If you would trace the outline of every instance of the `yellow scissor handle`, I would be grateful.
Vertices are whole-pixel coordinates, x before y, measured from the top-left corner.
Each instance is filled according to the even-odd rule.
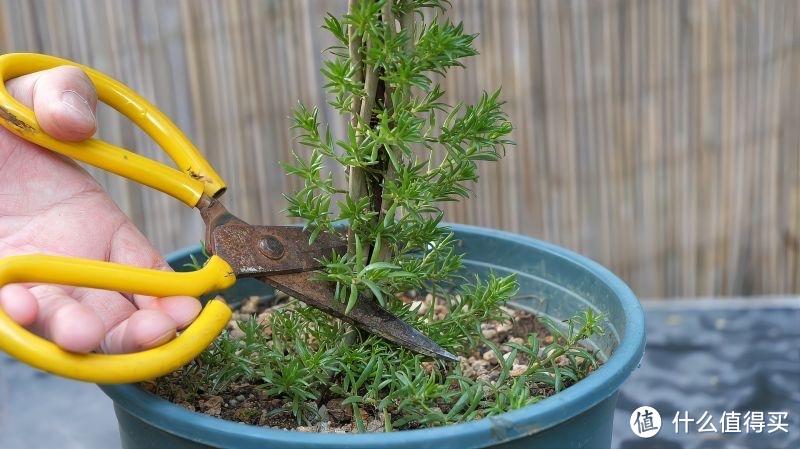
[[[126,383],[147,380],[167,374],[189,362],[207,347],[223,331],[231,316],[231,310],[222,300],[214,299],[209,302],[195,321],[174,340],[156,348],[132,354],[111,355],[91,354],[76,354],[63,350],[53,343],[31,333],[17,324],[0,309],[0,349],[27,364],[63,377],[98,383]],[[94,260],[45,255],[20,255],[0,259],[0,286],[11,283],[36,282],[71,285],[158,296],[188,295],[196,296],[230,287],[236,279],[229,265],[217,256],[212,256],[203,268],[197,271],[180,273],[140,268]]]
[[[20,53],[0,55],[0,124],[22,138],[58,153],[120,175],[167,193],[194,208],[202,196],[216,197],[225,190],[224,182],[181,131],[159,110],[123,84],[93,69],[67,60],[45,55]],[[63,65],[79,66],[94,84],[100,99],[133,121],[162,147],[177,165],[178,170],[97,139],[91,139],[81,142],[63,142],[51,137],[40,128],[33,112],[8,94],[4,84],[7,79]],[[134,354],[117,355],[81,354],[70,353],[20,327],[0,309],[0,349],[33,366],[65,377],[101,383],[121,383],[145,380],[169,373],[188,362],[208,346],[225,327],[232,313],[223,301],[211,300],[194,323],[175,340],[157,348]],[[188,295],[197,296],[231,286],[236,280],[231,268],[222,258],[213,256],[202,269],[187,273],[176,273],[76,258],[39,255],[24,255],[0,259],[0,286],[11,283],[34,282],[70,285],[158,296]]]
[[[47,55],[27,53],[0,54],[0,125],[24,139],[61,154],[133,180],[166,193],[191,207],[195,206],[202,195],[215,198],[225,190],[225,183],[184,134],[158,109],[125,85],[98,71],[71,61]],[[5,88],[4,82],[9,79],[62,65],[78,66],[87,74],[97,90],[99,99],[115,109],[135,123],[165,150],[180,170],[173,168],[101,140],[93,138],[82,142],[63,142],[51,137],[39,127],[34,112],[13,98]]]

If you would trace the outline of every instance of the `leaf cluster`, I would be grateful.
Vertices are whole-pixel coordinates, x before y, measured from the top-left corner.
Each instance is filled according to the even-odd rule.
[[[543,343],[536,334],[530,335],[524,344],[508,343],[502,349],[482,335],[481,324],[491,320],[508,321],[508,316],[497,306],[516,293],[516,284],[511,277],[489,276],[461,289],[449,297],[448,313],[442,318],[434,319],[432,312],[421,314],[403,307],[397,299],[389,300],[389,307],[427,334],[434,336],[448,349],[466,354],[480,348],[493,352],[499,361],[495,381],[476,379],[464,373],[465,364],[454,367],[428,361],[422,356],[394,346],[375,336],[362,335],[317,310],[294,302],[273,311],[266,319],[253,317],[237,324],[243,335],[235,337],[226,332],[211,347],[169,380],[157,383],[157,392],[167,396],[177,388],[182,389],[184,399],[222,393],[230,386],[248,384],[264,391],[268,396],[285,400],[284,407],[270,413],[291,412],[299,425],[312,424],[320,419],[320,408],[329,398],[339,398],[352,409],[356,431],[365,431],[363,412],[383,417],[383,427],[386,431],[451,424],[498,414],[537,402],[586,376],[598,363],[595,353],[582,347],[582,340],[602,332],[602,317],[590,310],[577,315],[565,323],[557,323],[545,318],[538,318],[554,338],[550,344]],[[511,372],[516,363],[529,363],[524,374],[512,376]]]
[[[444,12],[447,3],[438,1],[391,1],[393,18],[386,19],[385,1],[358,1],[344,17],[326,16],[324,27],[338,40],[322,69],[330,104],[351,120],[341,136],[336,138],[330,126],[321,124],[318,109],[300,104],[293,113],[293,126],[305,151],[293,153],[293,161],[285,165],[286,173],[301,178],[304,187],[287,197],[289,216],[301,219],[314,239],[321,231],[332,231],[337,220],[346,222],[351,232],[351,252],[325,260],[325,269],[319,279],[337,282],[337,298],[351,306],[362,297],[377,299],[383,306],[387,295],[451,279],[461,268],[461,255],[454,251],[453,233],[440,225],[443,217],[440,203],[469,197],[471,184],[478,180],[478,161],[499,161],[508,145],[512,127],[504,113],[498,91],[483,94],[476,104],[449,106],[442,101],[445,92],[432,80],[455,67],[463,67],[463,59],[476,54],[473,44],[476,35],[465,33],[463,25],[436,16],[425,22],[422,8],[432,7]],[[364,171],[369,180],[367,195],[359,196],[336,186],[330,168],[352,174],[356,170]],[[379,75],[380,92],[368,91],[364,78],[370,70]],[[370,114],[354,114],[354,107],[375,97]],[[413,26],[400,26],[407,17],[412,17]]]

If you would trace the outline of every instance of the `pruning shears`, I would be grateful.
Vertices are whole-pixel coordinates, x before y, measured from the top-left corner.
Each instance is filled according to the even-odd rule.
[[[451,360],[457,359],[433,341],[373,301],[363,298],[346,314],[346,304],[334,299],[335,287],[332,283],[315,280],[313,272],[321,268],[320,258],[348,250],[346,239],[338,233],[321,233],[311,245],[308,232],[297,226],[256,226],[248,224],[229,213],[218,199],[227,190],[224,181],[183,133],[159,110],[125,85],[94,69],[60,58],[38,54],[17,53],[0,55],[0,125],[22,138],[57,153],[111,172],[163,192],[198,210],[206,226],[205,242],[210,258],[200,270],[179,273],[140,268],[113,263],[54,255],[20,255],[0,259],[0,284],[36,282],[78,286],[164,297],[178,295],[198,296],[230,287],[241,277],[258,279],[315,308],[392,342],[425,355]],[[207,302],[197,319],[175,339],[165,345],[138,353],[113,355],[71,353],[21,327],[0,309],[0,349],[31,366],[65,377],[99,383],[127,383],[150,379],[169,373],[189,362],[207,347],[224,329],[233,312],[222,299],[213,299]],[[63,65],[77,66],[85,72],[93,83],[101,100],[137,124],[168,154],[178,168],[173,168],[96,138],[77,143],[58,141],[41,130],[32,111],[13,98],[3,84],[8,79]]]

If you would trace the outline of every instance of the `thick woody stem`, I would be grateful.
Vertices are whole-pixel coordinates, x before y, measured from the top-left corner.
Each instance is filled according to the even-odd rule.
[[[392,10],[393,4],[393,0],[387,0],[382,7],[382,18],[390,36],[394,35],[396,28],[394,14]],[[387,261],[392,258],[391,248],[387,241],[383,240],[375,250],[379,249],[378,257],[373,257],[378,260]],[[397,175],[395,166],[387,154],[386,159],[387,166],[384,176],[384,183],[394,180]],[[384,106],[389,111],[393,110],[392,97],[394,90],[393,86],[386,85],[384,91]],[[385,214],[389,213],[388,207],[383,207],[383,202],[380,208],[388,210],[379,210],[379,220],[384,221]],[[394,151],[390,148],[386,147],[384,151]],[[396,215],[393,208],[391,214]]]
[[[361,104],[360,119],[359,127],[367,127],[371,126],[373,115],[373,108],[375,107],[378,84],[378,74],[375,68],[365,64],[365,81],[364,83],[366,96]],[[351,167],[350,186],[350,195],[354,200],[358,200],[367,195],[373,195],[380,190],[380,178],[376,181],[370,182],[365,171],[361,168],[357,167]],[[370,246],[364,245],[362,257],[366,259],[370,252]],[[357,137],[357,141],[360,145],[364,138],[364,131]],[[378,209],[371,200],[370,207],[374,209]],[[367,49],[369,49],[370,39],[366,39],[366,43]]]
[[[359,82],[364,79],[364,66],[361,54],[361,48],[364,44],[362,37],[358,36],[354,27],[350,25],[348,31],[348,37],[349,43],[348,47],[350,59],[354,67],[354,81]],[[357,201],[367,194],[366,177],[364,170],[358,167],[352,166],[349,167],[348,188],[348,194],[353,200]],[[361,96],[354,96],[351,109],[351,125],[356,129],[359,125],[359,118],[362,116],[364,107],[368,101],[362,102]],[[348,230],[348,249],[351,254],[355,251],[355,241],[352,230]],[[349,12],[352,13],[356,7],[359,0],[349,0],[348,7]],[[365,89],[367,99],[370,95],[370,91]],[[358,136],[359,144],[363,138]]]
[[[361,48],[364,43],[362,37],[357,35],[354,25],[348,26],[348,51],[350,60],[354,69],[353,82],[360,83],[364,78],[364,71],[361,53]],[[366,192],[366,182],[365,175],[362,169],[352,166],[348,168],[348,193],[350,197],[356,200],[360,199]],[[351,112],[351,126],[355,129],[358,125],[362,102],[361,96],[355,94],[352,99]],[[347,325],[348,329],[344,335],[344,345],[352,345],[358,333],[355,329]],[[353,230],[349,228],[347,237],[348,243],[348,253],[354,254],[356,249],[354,234]],[[348,13],[352,14],[359,0],[349,0],[348,5]]]
[[[414,27],[415,21],[413,12],[403,14],[399,20],[401,29],[407,32],[409,37],[405,45],[405,50],[409,55],[414,51],[415,39]],[[395,33],[395,19],[392,9],[393,0],[387,0],[383,7],[382,13],[384,20],[387,24],[391,33]],[[394,180],[397,175],[396,169],[387,156],[387,166],[384,178],[384,182]],[[403,215],[402,208],[384,207],[380,217],[381,221],[385,219],[385,214],[392,214],[392,221],[396,220],[397,215]],[[385,261],[390,260],[392,256],[390,247],[384,239],[379,255],[379,259]],[[393,108],[391,95],[394,90],[392,86],[387,86],[385,90],[385,105],[388,110]],[[411,91],[407,89],[402,92],[402,98],[408,98]],[[393,150],[390,148],[386,148],[387,152]]]

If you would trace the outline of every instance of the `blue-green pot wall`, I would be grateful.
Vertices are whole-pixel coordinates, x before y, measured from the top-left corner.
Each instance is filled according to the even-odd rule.
[[[100,386],[113,399],[124,449],[175,448],[365,448],[372,447],[418,449],[513,448],[564,449],[610,448],[614,407],[619,388],[641,361],[645,341],[643,313],[637,298],[621,280],[596,263],[562,248],[523,236],[477,227],[453,225],[469,270],[475,273],[517,273],[521,290],[514,304],[562,320],[589,306],[609,316],[606,335],[591,342],[609,358],[595,373],[564,391],[537,404],[497,416],[467,423],[429,429],[369,434],[322,434],[280,430],[240,424],[188,411],[132,385]],[[269,291],[267,287],[254,281],[242,281],[225,294],[231,300]],[[172,254],[167,260],[177,269],[189,260],[189,254],[199,252],[198,247]]]

